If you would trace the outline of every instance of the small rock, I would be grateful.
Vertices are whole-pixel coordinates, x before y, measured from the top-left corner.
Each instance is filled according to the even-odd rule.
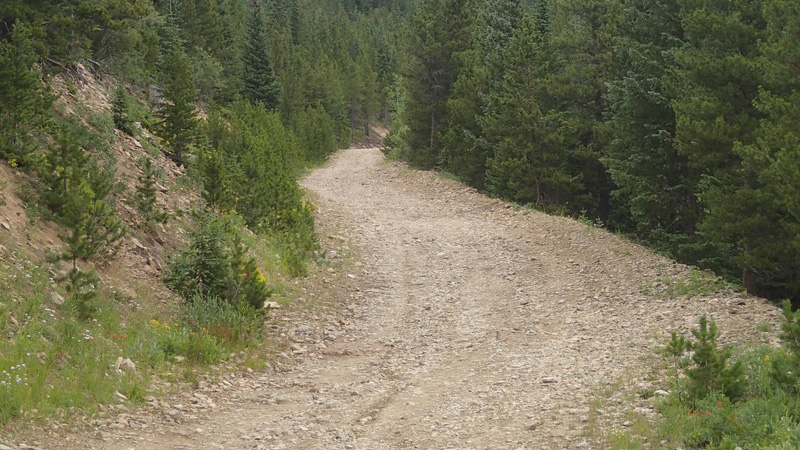
[[[0,444],[0,450],[13,450],[12,448],[2,444]]]
[[[142,251],[146,251],[146,247],[143,245],[142,245],[140,241],[134,237],[131,237],[131,243],[134,245],[135,249]]]
[[[4,221],[0,221],[0,226],[6,230],[10,230],[11,229],[9,224],[8,223]]]
[[[552,384],[557,383],[557,380],[554,378],[544,378],[540,381],[544,384]]]
[[[178,363],[182,363],[187,359],[183,356],[175,356],[175,361]]]
[[[282,308],[282,304],[281,306],[279,303],[271,301],[268,301],[264,303],[264,308],[267,309],[278,309]]]
[[[57,305],[62,305],[65,301],[63,297],[58,293],[54,291],[50,293],[50,296],[51,302]]]
[[[102,441],[107,441],[110,437],[111,436],[107,433],[102,431],[98,431],[95,435],[96,438]],[[1,446],[0,449],[1,450],[3,450]]]
[[[658,390],[654,391],[654,393],[655,395],[663,397],[669,396],[669,392],[664,390]]]
[[[130,373],[135,371],[136,365],[128,358],[118,357],[115,364],[117,371],[122,372],[126,372]]]

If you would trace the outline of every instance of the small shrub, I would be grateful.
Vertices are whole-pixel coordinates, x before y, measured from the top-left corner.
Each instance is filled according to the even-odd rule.
[[[155,168],[150,158],[144,156],[142,166],[142,174],[138,177],[136,189],[136,196],[135,198],[137,207],[144,217],[148,227],[156,223],[166,223],[168,219],[168,214],[161,210],[157,204],[155,172]]]
[[[165,273],[165,283],[186,301],[191,301],[196,295],[207,296],[225,297],[230,289],[232,278],[227,251],[227,232],[223,222],[209,214],[202,214],[195,217],[196,225],[190,235],[190,241],[189,248],[181,252],[172,260]]]
[[[730,399],[735,401],[741,397],[744,391],[743,367],[740,361],[729,362],[732,351],[730,347],[719,348],[717,340],[720,334],[714,321],[709,322],[704,315],[700,320],[699,327],[692,330],[695,341],[691,343],[692,354],[691,358],[692,364],[685,371],[690,382],[689,387],[689,393],[692,399],[700,399],[714,392],[720,392]]]
[[[131,136],[135,136],[135,130],[131,116],[131,99],[124,87],[119,86],[113,91],[112,108],[113,124],[119,130]]]
[[[265,277],[256,264],[255,259],[249,256],[249,250],[240,237],[239,224],[230,216],[218,218],[208,214],[202,214],[197,219],[197,225],[191,235],[189,248],[176,256],[168,267],[165,276],[165,283],[188,303],[198,298],[220,298],[236,306],[243,304],[255,309],[261,308],[265,299],[272,293]]]
[[[305,161],[313,163],[318,163],[323,161],[331,154],[336,151],[337,145],[333,118],[321,107],[308,108],[298,113],[293,122],[293,130],[298,139]]]
[[[115,131],[116,127],[114,119],[111,113],[104,111],[93,111],[88,114],[88,123],[98,132],[100,137],[109,144],[114,144],[116,141],[116,135]]]

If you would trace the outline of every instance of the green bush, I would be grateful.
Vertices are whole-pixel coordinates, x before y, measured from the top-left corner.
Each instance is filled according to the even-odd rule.
[[[253,309],[259,309],[271,294],[271,290],[264,275],[258,268],[254,258],[249,255],[249,250],[240,237],[240,225],[233,216],[216,217],[210,214],[200,214],[196,217],[197,223],[190,236],[189,248],[179,253],[168,266],[165,276],[166,285],[180,295],[188,304],[199,298],[215,298],[222,299],[237,307],[243,305]]]
[[[331,154],[336,151],[337,147],[333,118],[321,107],[308,108],[298,114],[293,121],[293,129],[303,153],[303,158],[308,162],[317,163],[323,161]]]
[[[254,106],[247,103],[236,103],[230,111],[215,111],[207,123],[208,146],[199,152],[197,162],[198,170],[203,186],[203,196],[209,203],[222,211],[241,216],[247,226],[256,231],[270,236],[278,248],[285,270],[294,276],[306,273],[306,262],[317,247],[312,204],[303,200],[303,195],[295,179],[299,149],[294,135],[284,127],[276,114],[267,112],[262,106]],[[319,135],[311,129],[309,134],[299,140],[307,142],[316,141]],[[316,116],[325,112],[309,112],[305,120],[310,127]]]
[[[159,346],[167,358],[175,356],[180,356],[185,357],[187,362],[194,364],[213,364],[218,362],[227,356],[227,352],[224,347],[216,337],[204,332],[196,332],[192,329],[181,327],[171,327],[168,332],[160,335],[160,339]]]
[[[731,348],[720,348],[717,343],[719,332],[714,323],[702,318],[699,327],[691,331],[694,339],[688,340],[674,333],[664,352],[674,363],[677,371],[672,392],[659,406],[662,416],[650,439],[655,442],[668,442],[674,447],[699,449],[732,450],[736,448],[757,449],[791,449],[800,447],[800,378],[797,374],[800,327],[800,313],[792,310],[790,304],[785,303],[781,337],[783,345],[779,348],[765,346],[745,351],[734,359]]]

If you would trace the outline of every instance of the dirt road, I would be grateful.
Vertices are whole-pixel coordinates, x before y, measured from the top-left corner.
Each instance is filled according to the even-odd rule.
[[[430,173],[412,171],[397,163],[386,163],[377,149],[350,149],[335,155],[328,165],[310,174],[303,183],[317,198],[321,222],[339,227],[361,254],[360,267],[354,267],[350,277],[363,299],[349,307],[352,317],[340,330],[329,324],[296,326],[289,334],[309,337],[294,353],[303,360],[286,372],[256,374],[229,380],[196,393],[186,405],[166,405],[162,416],[129,418],[118,427],[110,427],[68,446],[110,449],[447,449],[543,449],[592,448],[585,432],[591,426],[590,403],[598,388],[625,379],[640,387],[648,358],[668,330],[688,330],[704,312],[715,318],[728,339],[743,340],[756,335],[756,325],[775,318],[775,311],[761,301],[730,293],[690,300],[666,298],[663,281],[686,278],[688,270],[597,228],[566,219],[515,209]]]

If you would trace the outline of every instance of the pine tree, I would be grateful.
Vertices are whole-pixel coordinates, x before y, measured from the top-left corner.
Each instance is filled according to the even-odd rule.
[[[749,190],[752,185],[740,170],[741,160],[733,150],[737,143],[748,145],[752,143],[760,114],[753,103],[763,78],[758,64],[759,49],[758,42],[763,36],[763,23],[760,0],[716,1],[680,0],[683,24],[687,43],[675,51],[676,68],[672,87],[675,98],[672,104],[676,115],[675,145],[679,155],[687,159],[686,181],[700,201],[700,207],[704,213],[699,219],[698,227],[704,234],[694,248],[687,248],[701,264],[731,276],[741,273],[746,289],[753,291],[754,268],[746,261],[750,245],[738,230],[747,220],[747,216],[739,217],[738,211],[760,201],[754,192],[741,191],[741,196],[730,195],[742,184]],[[771,221],[769,216],[754,219],[747,227]]]
[[[0,40],[0,104],[7,106],[0,109],[0,157],[14,165],[27,166],[34,163],[38,138],[47,132],[49,127],[52,96],[41,82],[41,75],[34,65],[37,59],[32,40],[30,28],[21,22],[16,22],[10,40]]]
[[[69,246],[64,258],[75,263],[79,260],[86,261],[92,259],[103,261],[110,259],[116,254],[125,232],[124,225],[107,201],[113,187],[113,172],[99,168],[96,161],[85,151],[74,131],[67,129],[60,133],[56,143],[47,153],[45,163],[46,170],[49,175],[46,179],[44,198],[58,219],[71,232],[70,237],[65,239]]]
[[[186,164],[186,155],[190,147],[195,141],[198,126],[194,104],[196,100],[195,81],[191,61],[184,49],[182,40],[177,36],[177,31],[172,27],[167,27],[166,48],[161,60],[160,79],[161,77],[163,99],[159,102],[158,114],[162,120],[160,134],[166,141],[170,151],[169,157],[179,164]]]
[[[739,110],[734,124],[748,126],[738,133],[729,159],[740,158],[740,162],[725,170],[724,166],[718,170],[725,175],[719,175],[702,195],[708,211],[701,229],[715,241],[737,248],[736,254],[729,260],[736,264],[735,269],[741,271],[744,284],[748,291],[776,298],[800,298],[800,202],[800,131],[796,119],[800,110],[800,68],[797,63],[800,52],[800,25],[800,5],[791,1],[771,0],[762,6],[766,28],[759,47],[759,56],[740,63],[751,69],[752,84],[763,74],[754,104],[755,111]],[[752,136],[744,131],[754,124],[756,128]]]
[[[168,214],[161,210],[157,203],[156,191],[155,170],[152,159],[148,157],[143,157],[142,173],[137,179],[138,183],[136,187],[136,205],[144,217],[147,225],[150,226],[155,223],[165,223],[168,219]]]
[[[468,48],[469,25],[472,20],[473,1],[469,0],[426,0],[419,5],[413,17],[406,52],[408,56],[407,66],[404,71],[404,85],[407,97],[402,120],[408,131],[404,145],[407,159],[411,164],[424,168],[433,168],[441,161],[442,137],[448,130],[446,104],[460,70],[459,54]]]
[[[66,229],[66,233],[61,236],[67,246],[60,258],[71,263],[71,268],[67,275],[69,293],[73,303],[82,317],[92,313],[98,280],[92,270],[86,271],[78,266],[78,262],[91,260],[104,261],[113,257],[117,252],[126,233],[124,224],[106,200],[111,191],[113,176],[107,171],[100,170],[96,163],[81,146],[76,136],[69,131],[63,131],[59,137],[56,145],[47,155],[46,166],[50,175],[47,181],[46,199],[62,224]]]
[[[261,102],[269,110],[276,110],[280,107],[281,87],[274,70],[266,33],[264,19],[259,0],[252,0],[252,14],[248,24],[247,41],[243,56],[243,96],[252,102]]]
[[[114,123],[117,129],[131,136],[134,136],[135,130],[130,115],[130,98],[124,87],[120,86],[114,89],[112,101],[112,114]]]
[[[692,365],[685,370],[689,383],[689,396],[695,400],[700,400],[712,393],[721,392],[732,400],[736,400],[744,394],[745,385],[744,374],[744,368],[739,360],[730,364],[731,349],[727,347],[720,348],[718,344],[719,331],[714,321],[709,322],[704,315],[699,322],[700,327],[690,330],[695,339],[691,344],[692,356]]]
[[[486,139],[480,127],[480,118],[493,109],[497,94],[501,87],[505,70],[503,58],[521,16],[521,6],[519,0],[491,0],[483,3],[479,11],[477,22],[469,30],[470,40],[468,49],[458,55],[461,60],[461,69],[447,103],[449,122],[448,130],[443,139],[444,149],[442,160],[443,166],[471,185],[479,189],[484,188],[487,159],[492,156],[492,146]]]
[[[675,129],[675,117],[672,106],[673,97],[665,84],[675,66],[674,54],[683,37],[677,0],[625,0],[625,32],[615,40],[614,53],[615,78],[608,83],[608,112],[606,122],[610,136],[603,161],[617,187],[614,192],[618,205],[631,215],[632,229],[659,247],[678,255],[679,246],[692,238],[700,211],[694,192],[687,179],[687,159],[677,153],[674,143]]]
[[[369,126],[371,121],[375,119],[378,107],[378,88],[377,75],[373,69],[371,64],[366,55],[362,52],[357,61],[352,61],[348,64],[350,76],[346,80],[347,99],[350,121],[354,126],[361,125],[365,136],[369,136]]]
[[[573,200],[575,191],[580,187],[568,171],[564,135],[568,122],[562,113],[554,109],[553,99],[543,88],[551,74],[553,63],[551,54],[532,17],[526,14],[520,20],[520,26],[512,33],[512,39],[501,63],[507,69],[491,108],[481,120],[481,126],[488,140],[493,143],[493,156],[487,160],[487,189],[496,195],[524,204],[532,204],[544,209],[559,208]]]
[[[576,194],[575,204],[582,202],[588,216],[606,220],[611,216],[612,206],[610,202],[612,182],[600,159],[607,144],[607,135],[604,125],[606,83],[613,73],[612,56],[613,38],[620,34],[622,11],[620,0],[555,0],[551,18],[553,50],[563,61],[553,78],[551,87],[555,95],[563,105],[562,109],[577,121],[569,124],[577,127],[560,134],[573,138],[564,144],[569,148],[569,162],[573,176],[580,179],[584,188]]]

